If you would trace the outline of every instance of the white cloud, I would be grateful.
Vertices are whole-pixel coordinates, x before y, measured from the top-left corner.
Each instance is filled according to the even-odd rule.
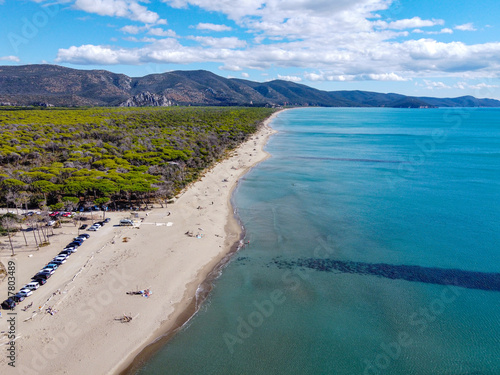
[[[380,74],[368,74],[367,76],[370,80],[381,81],[407,81],[411,79],[405,78],[395,73],[382,73]]]
[[[204,23],[198,23],[200,24],[196,25],[196,29],[201,30],[206,30],[218,32],[230,31],[233,29],[229,26],[220,24]]]
[[[444,28],[438,31],[424,31],[420,29],[416,29],[412,30],[412,33],[418,33],[431,35],[444,34],[453,34],[453,30],[449,28]]]
[[[60,49],[57,57],[56,62],[69,62],[75,64],[104,64],[108,65],[121,64],[136,64],[141,63],[137,53],[130,49],[113,49],[109,47],[89,45],[83,45],[79,47],[73,46],[67,49]]]
[[[438,25],[443,25],[445,20],[437,19],[427,20],[423,20],[419,17],[414,17],[410,19],[404,19],[391,22],[388,23],[384,21],[376,21],[374,24],[379,27],[385,29],[391,29],[400,30],[412,28],[430,27]]]
[[[301,82],[302,80],[302,78],[297,76],[283,75],[278,75],[278,79],[293,82]]]
[[[133,36],[129,37],[123,38],[124,40],[132,42],[143,43],[152,43],[157,41],[157,39],[153,38],[144,37],[139,39],[140,38],[132,37]]]
[[[246,47],[247,43],[246,42],[235,37],[227,37],[219,38],[209,37],[195,36],[191,36],[187,38],[197,42],[204,46],[222,49],[231,49],[242,48]]]
[[[145,32],[150,35],[162,37],[178,37],[174,30],[165,30],[161,28],[157,27],[153,27],[150,25],[140,26],[132,25],[128,25],[118,29],[124,33],[135,35]]]
[[[334,1],[326,0],[247,0],[236,2],[232,0],[162,0],[173,7],[181,8],[189,5],[199,7],[205,10],[222,13],[239,25],[257,33],[263,33],[269,36],[282,36],[299,38],[329,34],[334,30],[343,33],[354,30],[363,30],[367,31],[371,29],[371,22],[366,18],[373,17],[373,13],[379,10],[387,9],[392,0],[338,0]]]
[[[453,32],[453,30],[449,28],[444,28],[440,30],[440,33],[445,34],[452,34]]]
[[[124,48],[117,46],[83,45],[59,50],[57,61],[78,64],[113,64],[172,63],[186,64],[192,62],[219,63],[222,70],[241,72],[248,69],[287,68],[301,68],[313,72],[302,78],[312,80],[339,80],[348,81],[371,80],[400,81],[409,80],[413,77],[448,76],[460,76],[463,80],[497,74],[500,69],[500,42],[467,45],[461,42],[440,42],[431,38],[430,34],[453,34],[452,28],[436,28],[445,22],[439,19],[428,20],[415,17],[408,19],[385,21],[376,12],[389,8],[392,0],[245,0],[237,3],[232,0],[162,0],[167,4],[177,7],[198,7],[208,11],[221,12],[252,36],[246,41],[234,37],[218,38],[194,35],[182,39],[173,32],[156,26],[163,21],[145,22],[144,26],[124,26],[119,31],[132,35],[142,35],[126,40],[147,43],[136,48]],[[139,4],[139,0],[99,0],[113,5],[112,10],[101,9],[100,13],[131,18],[131,3]],[[201,31],[227,31],[230,26],[207,23],[201,23],[192,27]],[[428,38],[402,40],[397,38],[410,35],[407,30]],[[118,3],[125,5],[121,14],[116,8]],[[167,37],[155,41],[144,36]],[[95,4],[98,0],[76,0]],[[140,6],[147,10],[145,0]]]
[[[327,44],[322,41],[305,41],[250,45],[236,37],[222,38],[192,36],[188,38],[197,42],[200,46],[184,45],[174,39],[162,39],[136,49],[102,46],[74,46],[67,49],[59,49],[58,62],[85,64],[139,64],[149,62],[167,63],[214,62],[223,64],[222,70],[239,71],[246,69],[266,69],[272,67],[291,67],[318,70],[322,70],[326,73],[319,77],[312,75],[306,78],[314,80],[385,80],[400,81],[414,77],[439,73],[448,76],[462,76],[469,73],[469,78],[496,74],[500,68],[500,42],[470,45],[459,42],[444,43],[429,39],[409,40],[401,43],[380,41],[372,43],[369,38],[359,43],[351,43]]]
[[[224,65],[219,67],[219,70],[230,71],[236,72],[244,70],[243,69],[243,68],[237,65],[226,64]]]
[[[456,26],[455,27],[456,30],[467,31],[476,31],[476,30],[473,25],[473,23],[468,23],[464,24]]]
[[[496,88],[500,87],[500,86],[496,85],[492,85],[484,83],[478,83],[480,84],[472,85],[471,84],[470,88],[478,90],[489,88]]]
[[[94,13],[103,16],[120,17],[142,22],[147,23],[156,23],[160,21],[160,16],[156,13],[148,10],[145,6],[141,5],[135,0],[76,0],[74,6],[76,9],[84,11],[88,13]]]
[[[437,89],[448,89],[451,87],[440,81],[436,81],[424,80],[425,86],[425,88],[430,90]]]
[[[152,28],[148,30],[148,34],[156,36],[165,37],[175,37],[178,35],[172,30],[165,30],[161,28]]]
[[[242,74],[241,72],[241,76],[245,78],[249,78],[251,76],[247,73],[243,72]]]
[[[20,62],[20,58],[16,56],[12,56],[12,55],[10,56],[0,56],[0,61],[19,62]]]
[[[494,88],[499,88],[500,86],[499,85],[495,85],[484,83],[484,82],[476,84],[472,84],[472,85],[466,82],[456,82],[458,83],[454,85],[454,88],[463,89],[467,89],[480,90]]]
[[[144,26],[140,27],[135,25],[128,25],[121,28],[119,29],[124,33],[131,34],[135,35],[144,31],[147,28]]]
[[[374,73],[368,74],[346,75],[347,74],[340,75],[330,74],[322,72],[320,74],[314,73],[305,73],[305,78],[311,81],[366,81],[370,80],[377,81],[407,81],[411,79],[405,78],[395,73],[382,73],[378,74]]]

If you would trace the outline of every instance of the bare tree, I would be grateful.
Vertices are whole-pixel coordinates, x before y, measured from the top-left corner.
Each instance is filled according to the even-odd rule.
[[[10,232],[12,227],[16,224],[16,222],[12,217],[8,216],[5,215],[1,220],[2,226],[6,228],[12,253],[12,256],[16,255],[15,254]]]
[[[31,227],[33,234],[35,242],[35,244],[37,248],[39,247],[36,235],[36,230],[37,220],[37,215],[33,215],[27,217],[28,226]]]

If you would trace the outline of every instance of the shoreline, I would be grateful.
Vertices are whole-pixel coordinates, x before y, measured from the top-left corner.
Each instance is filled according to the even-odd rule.
[[[97,232],[90,232],[90,237],[49,280],[16,308],[17,319],[16,334],[16,368],[9,366],[6,356],[0,356],[0,367],[5,368],[5,374],[35,374],[39,373],[62,374],[121,374],[134,368],[171,338],[192,318],[213,287],[213,282],[240,246],[243,231],[230,200],[240,179],[253,167],[270,156],[263,148],[272,134],[276,133],[269,125],[281,111],[277,111],[263,121],[258,130],[224,159],[205,171],[198,181],[190,185],[175,198],[174,203],[160,208],[158,204],[149,212],[106,212],[111,221]],[[50,245],[37,249],[31,236],[26,247],[22,236],[15,236],[16,255],[11,258],[10,249],[0,248],[0,261],[5,264],[11,260],[15,260],[17,287],[23,285],[81,231],[69,220],[50,235]],[[7,343],[7,320],[4,314],[0,319],[0,348]],[[131,216],[141,220],[138,228],[118,226],[120,220]],[[154,292],[148,299],[127,293],[147,288]],[[7,281],[0,282],[0,295],[7,295]],[[88,213],[88,219],[97,220],[103,213]],[[131,321],[124,323],[119,319],[125,316],[133,317]],[[47,314],[47,307],[56,313]]]
[[[185,298],[190,301],[187,305],[176,307],[174,313],[176,317],[174,324],[168,327],[161,328],[152,335],[153,340],[138,351],[128,357],[116,367],[117,371],[112,374],[125,375],[129,375],[133,374],[167,344],[196,314],[214,287],[214,282],[220,275],[231,259],[233,255],[237,253],[241,247],[245,232],[244,228],[238,218],[231,201],[235,190],[239,183],[241,178],[247,174],[252,168],[272,156],[263,149],[272,135],[278,133],[269,126],[277,115],[284,110],[279,110],[264,121],[260,128],[252,137],[259,136],[259,133],[266,128],[272,130],[266,135],[259,151],[263,153],[264,157],[245,167],[243,171],[237,178],[232,185],[227,198],[227,203],[228,207],[232,213],[228,213],[225,228],[225,237],[227,238],[233,232],[238,232],[240,238],[231,244],[226,242],[226,249],[221,252],[219,257],[214,264],[208,264],[199,272],[204,275],[192,281],[186,288]]]

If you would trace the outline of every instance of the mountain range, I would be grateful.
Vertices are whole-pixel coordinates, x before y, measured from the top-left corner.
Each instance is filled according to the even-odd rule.
[[[500,107],[500,101],[493,99],[479,99],[472,96],[465,96],[453,98],[415,97],[391,93],[387,94],[364,91],[323,91],[289,81],[275,80],[263,83],[240,79],[221,77],[205,70],[187,71],[175,71],[138,77],[132,77],[103,70],[78,70],[55,65],[26,65],[22,66],[0,66],[0,105],[25,106],[29,105],[50,106],[169,106],[173,105],[244,106],[285,106],[368,107],[417,108],[424,107]]]

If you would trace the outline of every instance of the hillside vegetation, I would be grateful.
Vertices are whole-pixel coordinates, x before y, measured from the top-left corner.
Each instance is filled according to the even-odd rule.
[[[500,107],[500,101],[492,99],[480,99],[469,96],[454,98],[420,98],[391,93],[387,94],[363,91],[323,91],[301,84],[280,80],[260,82],[231,78],[225,78],[205,70],[187,71],[174,71],[140,77],[132,77],[103,70],[78,70],[55,65],[17,65],[15,66],[0,66],[0,105],[71,106],[133,106],[131,107],[190,105],[215,106],[312,106],[339,107],[392,107],[396,108],[445,107]]]
[[[262,121],[275,111],[269,108],[201,107],[169,107],[165,108],[113,108],[28,110],[15,108],[0,110],[0,205],[14,207],[39,207],[46,205],[53,209],[73,209],[79,206],[108,205],[113,208],[133,202],[144,202],[151,199],[162,200],[168,199],[190,182],[196,179],[203,170],[219,159],[254,132]]]

